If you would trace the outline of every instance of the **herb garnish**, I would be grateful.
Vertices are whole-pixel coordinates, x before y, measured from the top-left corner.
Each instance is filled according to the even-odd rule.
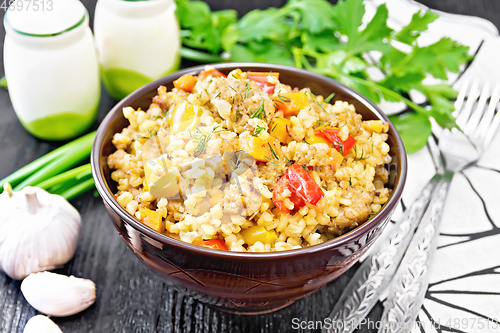
[[[325,103],[330,103],[330,101],[334,98],[335,94],[336,93],[333,93],[331,94],[325,99],[324,100]]]
[[[318,128],[319,127],[326,125],[327,121],[318,120],[316,123],[318,124]]]
[[[311,92],[309,90],[309,93],[314,102],[325,112],[326,112],[326,111],[321,104],[317,99],[315,95]]]
[[[260,134],[261,131],[265,129],[265,127],[264,126],[260,126],[258,125],[254,132],[255,133],[251,136],[255,136],[254,137]]]
[[[247,84],[245,90],[245,98],[248,99],[250,94],[250,91],[251,87],[250,82],[247,82]]]
[[[259,107],[250,117],[251,118],[257,118],[261,119],[262,117],[262,115],[263,113],[267,120],[267,116],[265,112],[264,105],[264,98],[262,98],[261,103]]]
[[[271,151],[271,153],[275,159],[279,161],[279,158],[276,152],[270,144],[269,142],[267,143]]]
[[[357,147],[356,144],[353,148],[353,150],[355,154],[355,155],[354,161],[360,161],[365,160],[369,158],[369,156],[364,157],[364,150],[361,150],[361,154],[358,158],[357,154],[358,155]]]
[[[197,145],[195,148],[194,153],[195,157],[197,157],[204,153],[207,144],[210,140],[213,135],[214,134],[226,131],[228,131],[228,129],[217,129],[221,126],[219,124],[211,129],[210,130],[208,134],[204,134],[198,126],[197,125],[195,133],[191,136],[196,139]]]
[[[138,139],[150,139],[156,136],[158,132],[158,130],[154,131],[150,129],[148,131],[148,136],[143,136],[139,134],[137,135]]]
[[[278,96],[277,94],[278,98],[281,102],[287,104],[285,103],[290,103],[291,101],[291,99],[285,96],[278,94]]]
[[[430,45],[421,45],[419,38],[439,16],[432,11],[419,11],[413,14],[411,21],[400,29],[394,30],[386,25],[389,15],[386,3],[378,6],[369,22],[362,22],[366,12],[364,0],[343,0],[334,5],[325,0],[301,0],[287,1],[283,7],[252,11],[239,19],[236,10],[227,10],[212,12],[209,6],[200,1],[176,0],[178,17],[182,28],[183,57],[200,62],[243,61],[258,61],[294,66],[332,77],[358,91],[376,104],[384,100],[391,102],[403,102],[414,111],[390,117],[401,135],[408,151],[414,152],[424,147],[431,132],[431,125],[429,118],[433,117],[441,127],[450,129],[457,127],[455,120],[451,114],[454,109],[453,100],[458,94],[447,82],[449,72],[459,72],[462,65],[470,60],[469,48],[448,37],[444,37]],[[418,105],[408,98],[408,92],[416,90],[425,95],[430,107]],[[368,74],[372,68],[386,74],[384,78],[375,80]],[[430,84],[423,80],[431,76],[441,81],[437,84]],[[381,55],[375,60],[365,55],[375,50]],[[400,45],[409,51],[402,52]],[[197,14],[193,21],[193,13]]]

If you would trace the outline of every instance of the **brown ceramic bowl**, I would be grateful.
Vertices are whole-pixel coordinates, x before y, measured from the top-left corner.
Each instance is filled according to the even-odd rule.
[[[170,284],[204,302],[218,306],[222,310],[243,314],[257,314],[271,312],[290,305],[296,300],[315,292],[346,271],[362,256],[381,234],[394,210],[403,190],[407,172],[407,157],[402,141],[394,126],[390,123],[389,140],[393,161],[390,168],[390,185],[393,189],[390,199],[376,216],[350,232],[323,244],[297,250],[268,253],[242,253],[207,249],[179,241],[156,232],[139,222],[119,205],[112,194],[116,191],[116,184],[110,179],[110,171],[106,162],[107,156],[115,150],[111,142],[113,135],[128,125],[128,121],[123,117],[122,108],[128,106],[147,109],[160,84],[172,89],[174,80],[185,74],[197,74],[205,67],[199,66],[182,70],[155,81],[137,90],[121,101],[111,110],[99,127],[91,155],[92,171],[95,183],[118,233],[135,254],[150,268]],[[224,63],[213,66],[225,74],[236,68],[240,68],[244,71],[276,71],[280,73],[280,81],[295,87],[309,87],[314,94],[327,96],[334,92],[336,98],[353,104],[366,121],[378,119],[389,123],[388,118],[374,105],[361,95],[332,79],[303,70],[285,66],[255,63]]]

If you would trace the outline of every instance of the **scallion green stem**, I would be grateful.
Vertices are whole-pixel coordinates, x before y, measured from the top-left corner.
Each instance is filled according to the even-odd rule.
[[[181,56],[186,59],[199,62],[210,63],[222,62],[226,61],[226,60],[219,56],[189,48],[185,47],[182,47],[180,51]]]
[[[75,186],[74,186],[63,192],[60,195],[69,201],[77,196],[86,192],[94,187],[94,182],[93,178],[89,178],[89,179],[79,183]]]
[[[81,162],[90,155],[90,153],[95,136],[95,131],[70,143],[71,146],[64,151],[64,156],[59,155],[57,159],[52,159],[48,164],[44,165],[15,187],[15,192],[27,186],[33,186],[42,182],[76,165]]]
[[[43,167],[65,154],[76,146],[80,145],[82,142],[86,142],[88,141],[93,142],[96,133],[92,132],[52,151],[34,161],[1,180],[0,181],[0,194],[3,190],[3,186],[5,183],[9,183],[14,186],[18,184],[25,179]]]
[[[70,180],[77,180],[82,178],[91,173],[90,163],[82,166],[72,169],[60,174],[34,185],[46,190],[55,185],[59,184],[64,183]]]

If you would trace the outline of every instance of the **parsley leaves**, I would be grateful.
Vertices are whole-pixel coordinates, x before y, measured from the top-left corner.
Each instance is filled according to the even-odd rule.
[[[335,6],[324,0],[288,0],[283,7],[251,11],[238,20],[235,12],[231,10],[212,12],[203,1],[176,0],[178,8],[177,13],[181,24],[184,47],[183,57],[202,62],[205,53],[205,62],[213,62],[215,56],[220,55],[220,60],[243,61],[254,61],[290,65],[332,77],[363,94],[375,103],[385,100],[391,102],[404,102],[413,112],[391,118],[402,136],[407,150],[413,152],[423,147],[430,132],[429,117],[434,118],[439,125],[445,128],[457,127],[455,120],[451,115],[454,107],[450,99],[456,98],[456,92],[446,83],[431,85],[424,83],[424,79],[430,76],[443,81],[447,80],[449,72],[458,72],[461,65],[470,59],[467,47],[445,37],[430,45],[420,45],[418,38],[439,16],[431,11],[414,13],[410,23],[396,32],[387,26],[388,10],[385,4],[379,6],[371,20],[364,25],[365,6],[363,0],[339,0]],[[410,91],[417,91],[426,96],[430,107],[423,107],[412,102],[408,97]],[[383,73],[383,79],[372,77],[373,72]],[[251,116],[262,118],[262,112],[257,112]]]

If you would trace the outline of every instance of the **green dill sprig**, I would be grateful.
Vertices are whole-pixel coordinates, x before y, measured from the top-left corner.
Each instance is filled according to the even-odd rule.
[[[340,141],[336,141],[332,144],[334,144],[334,148],[338,150],[341,155],[344,155],[345,149],[344,144]]]
[[[325,112],[326,112],[326,111],[317,99],[315,95],[311,92],[309,90],[309,93],[314,102]]]
[[[319,127],[323,126],[327,124],[327,121],[319,120],[316,122],[318,124],[318,128]]]
[[[247,84],[245,90],[245,98],[248,99],[250,95],[251,86],[249,81],[248,83],[247,81]]]
[[[304,139],[303,142],[309,145],[312,145]]]
[[[261,131],[265,129],[265,127],[264,126],[260,126],[258,125],[254,132],[255,133],[251,136],[255,136],[254,137],[260,134]]]
[[[267,143],[271,151],[272,156],[278,161],[279,161],[279,158],[276,152],[270,144],[269,142]]]
[[[261,119],[263,114],[264,114],[264,116],[267,120],[267,116],[265,112],[264,103],[264,98],[262,98],[261,103],[259,107],[250,117],[251,118],[257,118]]]
[[[370,219],[374,217],[372,216],[374,216],[378,213],[373,212],[372,211],[369,215],[367,220],[371,220]]]
[[[360,161],[365,160],[369,158],[369,156],[364,156],[364,150],[361,150],[361,153],[359,157],[358,156],[358,152],[356,144],[353,148],[355,155],[354,161]]]
[[[195,133],[191,136],[196,140],[197,146],[195,147],[194,154],[196,158],[205,152],[207,143],[209,142],[213,135],[214,134],[226,131],[230,131],[227,129],[217,129],[221,126],[219,124],[211,129],[210,130],[208,134],[204,134],[198,126],[197,125]]]
[[[156,136],[158,132],[158,130],[154,131],[151,129],[149,129],[148,132],[148,136],[143,136],[139,134],[137,136],[138,139],[150,139]]]
[[[278,124],[279,123],[276,123],[271,130],[271,132],[274,131]]]
[[[331,100],[335,97],[335,93],[330,94],[326,99],[324,99],[325,104],[326,103],[330,103]]]
[[[278,94],[277,96],[280,101],[285,104],[288,103],[292,102],[291,101],[291,99],[285,96]]]
[[[221,92],[219,92],[214,98],[214,99],[219,97],[221,94]]]

